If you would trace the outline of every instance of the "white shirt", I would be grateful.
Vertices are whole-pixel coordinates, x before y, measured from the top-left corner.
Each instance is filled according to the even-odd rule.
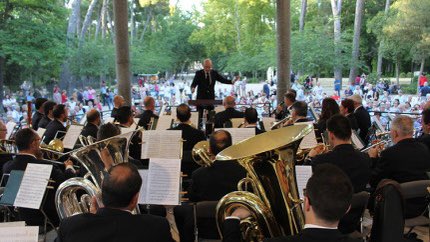
[[[304,229],[312,228],[323,229],[338,229],[338,227],[326,227],[313,224],[305,224],[304,227]]]

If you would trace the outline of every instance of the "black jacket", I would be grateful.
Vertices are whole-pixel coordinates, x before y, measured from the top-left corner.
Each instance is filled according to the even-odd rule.
[[[233,108],[227,108],[227,109],[223,111],[216,114],[215,117],[215,128],[223,128],[225,123],[231,119],[234,118],[242,118],[244,117],[244,113],[236,110]],[[236,128],[238,127],[233,127]]]
[[[158,242],[172,242],[169,224],[165,218],[146,214],[131,215],[131,213],[117,209],[101,208],[94,214],[88,213],[76,215],[65,219],[61,222],[58,233],[57,242],[72,242],[76,241],[85,242],[92,242],[96,241],[105,242],[120,242],[124,241],[131,242],[145,241]]]
[[[357,120],[354,114],[351,113],[351,114],[346,115],[346,116],[348,119],[350,123],[351,127],[351,129],[356,130],[358,130],[359,127],[358,126]]]
[[[194,146],[196,144],[200,141],[206,140],[206,138],[203,132],[187,124],[181,123],[176,127],[167,130],[182,130],[182,139],[186,141],[183,142],[183,154],[181,164],[181,171],[186,174],[190,176],[195,169],[199,168],[199,167],[194,161],[192,158],[192,153],[191,153]]]
[[[365,107],[361,106],[355,110],[354,115],[357,121],[358,128],[360,129],[359,134],[360,137],[366,145],[368,142],[368,136],[367,138],[368,131],[371,125],[371,121],[369,113],[363,108]]]
[[[53,224],[57,226],[59,222],[58,216],[55,207],[54,199],[56,191],[59,185],[67,179],[72,177],[75,175],[69,170],[63,171],[54,164],[51,174],[51,179],[55,181],[53,184],[55,190],[47,189],[48,192],[46,196],[46,201],[43,208],[47,215],[53,223]],[[4,164],[3,168],[3,172],[6,174],[10,173],[13,170],[19,170],[24,171],[26,168],[28,163],[43,164],[52,164],[46,161],[38,160],[34,156],[26,155],[16,155],[14,159]],[[28,225],[38,225],[40,226],[44,224],[44,218],[42,214],[39,210],[23,208],[19,208],[19,213],[21,217],[26,223]]]
[[[285,236],[274,238],[268,238],[263,241],[268,242],[315,242],[356,242],[361,241],[354,239],[350,238],[346,235],[342,235],[338,230],[334,229],[326,229],[308,228],[302,230],[299,234],[292,236]],[[223,236],[223,242],[241,242],[241,237],[239,224],[239,220],[235,219],[228,219],[224,221],[222,230]]]
[[[191,85],[191,88],[196,88],[197,86],[197,99],[215,99],[215,91],[214,89],[216,81],[218,81],[225,84],[232,84],[232,81],[225,78],[217,72],[218,71],[212,70],[210,71],[211,83],[210,82],[206,76],[204,70],[200,70],[195,73],[195,75],[193,81]]]
[[[97,139],[98,128],[97,125],[91,123],[87,123],[83,129],[82,128],[81,135],[85,137],[91,136],[96,139]]]
[[[430,171],[430,153],[427,147],[423,144],[411,138],[402,140],[393,146],[388,148],[382,152],[379,159],[372,159],[374,166],[370,181],[370,185],[375,188],[382,179],[391,179],[397,181],[398,183],[402,183],[419,180],[428,180],[429,178],[426,172]],[[425,207],[425,198],[421,199],[407,200],[405,206],[405,214],[406,218],[416,216],[422,212]]]
[[[35,130],[37,130],[39,126],[38,126],[40,121],[43,117],[45,115],[36,110],[37,111],[33,114],[32,119],[32,128]]]
[[[44,135],[45,136],[43,141],[45,144],[49,144],[50,141],[54,139],[58,131],[63,131],[59,133],[58,132],[57,138],[62,138],[67,130],[62,123],[55,119],[54,118],[46,127],[46,131]]]
[[[428,147],[428,148],[430,152],[430,134],[424,134],[422,135],[416,140],[424,144]]]
[[[146,130],[148,130],[148,125],[150,122],[152,117],[153,119],[154,117],[154,121],[159,118],[158,116],[153,113],[154,112],[150,110],[146,110],[142,113],[140,114],[135,118],[139,118],[138,125],[138,126],[142,127]]]
[[[43,116],[39,122],[38,125],[38,129],[39,127],[41,128],[45,128],[45,130],[47,126],[52,120],[47,117],[48,116]],[[36,130],[35,127],[34,130]]]

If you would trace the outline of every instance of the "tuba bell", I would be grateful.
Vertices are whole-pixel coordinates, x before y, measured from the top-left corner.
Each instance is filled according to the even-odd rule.
[[[211,156],[211,154],[209,150],[209,142],[205,140],[203,141],[201,141],[195,144],[192,150],[192,157],[195,162],[199,165],[203,167],[206,167],[211,166],[214,160]]]
[[[300,143],[304,136],[313,131],[312,125],[306,124],[286,127],[267,132],[241,142],[224,150],[217,155],[216,160],[228,162],[237,162],[247,170],[247,177],[240,181],[238,185],[238,191],[227,194],[219,202],[217,206],[217,224],[219,232],[225,217],[230,216],[236,208],[241,207],[248,209],[251,213],[251,217],[241,221],[242,238],[246,241],[261,241],[265,238],[275,237],[283,235],[293,235],[298,233],[304,225],[304,217],[298,193],[295,175],[295,156]],[[252,192],[246,191],[243,185],[250,185]]]

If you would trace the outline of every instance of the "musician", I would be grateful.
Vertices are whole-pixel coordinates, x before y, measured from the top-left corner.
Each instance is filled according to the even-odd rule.
[[[258,118],[258,114],[256,109],[254,108],[248,108],[245,110],[244,123],[244,128],[253,128],[255,129],[255,133],[256,135],[266,132],[258,127],[257,126]]]
[[[351,99],[354,103],[354,115],[357,121],[358,126],[359,130],[359,136],[364,143],[367,144],[369,139],[368,134],[369,129],[371,125],[370,115],[369,114],[363,106],[362,103],[362,99],[360,95],[356,94],[348,98]]]
[[[340,112],[343,116],[347,117],[353,130],[358,130],[358,124],[356,119],[353,113],[354,111],[354,101],[353,101],[350,99],[345,99],[341,101],[341,105],[339,106]]]
[[[81,135],[85,137],[92,136],[90,137],[97,138],[98,127],[99,127],[101,123],[101,119],[100,114],[96,109],[90,109],[92,110],[88,111],[86,115],[87,119],[87,123],[83,129],[82,130]]]
[[[44,115],[43,104],[48,100],[45,98],[37,98],[35,101],[35,108],[36,110],[32,117],[32,128],[37,131],[39,123],[43,117]]]
[[[430,108],[422,111],[422,131],[423,133],[417,140],[422,143],[426,145],[430,151]]]
[[[145,97],[143,102],[145,110],[143,110],[145,111],[136,117],[139,118],[138,125],[138,126],[142,127],[146,130],[150,129],[150,122],[152,117],[154,120],[154,122],[159,118],[158,115],[154,114],[155,108],[155,101],[153,97],[148,96],[146,97]]]
[[[377,146],[378,147],[371,148],[368,152],[374,166],[369,183],[374,189],[382,179],[391,179],[401,183],[419,180],[426,180],[430,178],[426,174],[430,169],[430,153],[427,147],[423,144],[413,139],[413,129],[414,131],[413,121],[409,116],[399,115],[393,119],[391,126],[390,135],[392,140],[395,145],[384,150],[378,155],[382,148]],[[409,218],[417,216],[423,212],[426,206],[425,199],[417,199],[407,200],[405,206],[405,214],[406,218]]]
[[[309,242],[323,241],[332,242],[354,242],[358,241],[340,233],[338,226],[339,221],[348,210],[352,199],[353,189],[349,179],[340,169],[333,165],[329,164],[324,164],[317,167],[308,181],[306,187],[303,207],[305,218],[305,224],[304,228],[299,234],[291,236],[284,236],[276,238],[266,239],[265,242],[278,242],[287,241],[294,242],[298,241]],[[241,241],[241,236],[239,223],[241,219],[245,219],[251,215],[247,209],[241,208],[237,208],[230,217],[224,221],[222,232],[224,242],[237,242]]]
[[[115,95],[113,101],[114,106],[111,112],[111,117],[113,117],[116,121],[118,109],[122,106],[125,105],[125,101],[123,97],[120,95]]]
[[[368,155],[355,149],[351,143],[351,137],[352,133],[350,124],[347,118],[339,114],[337,114],[328,119],[327,124],[328,142],[333,149],[330,152],[324,153],[324,146],[319,146],[311,150],[308,155],[308,161],[314,168],[325,163],[329,163],[337,166],[348,176],[351,181],[355,193],[364,191],[370,178],[371,170],[371,161]],[[360,221],[360,218],[364,209],[365,208],[353,210],[349,211],[347,215],[342,219],[339,225],[339,230],[345,234],[354,232]]]
[[[215,89],[214,91],[216,81],[226,84],[233,84],[239,79],[238,75],[233,81],[227,79],[221,75],[215,70],[212,69],[212,61],[209,59],[205,59],[203,63],[203,69],[196,72],[193,81],[191,85],[191,92],[194,93],[197,86],[197,100],[201,99],[205,99],[214,100],[215,98]],[[199,124],[203,116],[203,109],[210,110],[208,111],[215,109],[212,105],[210,106],[202,106],[198,107],[199,115]]]
[[[14,170],[25,170],[28,163],[43,164],[52,164],[47,161],[41,160],[42,154],[40,148],[40,138],[36,132],[29,128],[25,128],[18,131],[15,136],[15,141],[18,153],[13,160],[7,162],[3,167],[3,172],[7,174]],[[69,160],[64,163],[65,167],[65,172],[54,164],[51,174],[51,179],[55,181],[52,185],[54,186],[54,190],[48,189],[47,196],[43,208],[51,222],[56,226],[58,226],[59,220],[54,204],[55,192],[59,185],[67,179],[75,176],[75,172],[72,161]],[[19,214],[22,220],[26,221],[26,224],[32,226],[42,226],[44,223],[44,218],[42,214],[39,210],[32,209],[20,208],[19,210]]]
[[[135,166],[128,163],[121,163],[111,168],[108,175],[103,179],[101,196],[104,207],[92,206],[91,213],[81,214],[69,217],[61,221],[56,241],[60,242],[77,241],[126,241],[131,242],[136,241],[149,241],[170,242],[172,241],[169,224],[165,218],[146,214],[139,214],[133,215],[131,212],[137,205],[140,189],[142,184],[142,180]],[[96,199],[93,197],[93,204],[97,204]]]
[[[53,112],[53,109],[56,104],[55,102],[51,101],[46,101],[42,106],[43,111],[44,115],[41,119],[38,124],[38,128],[46,128],[49,123],[54,119],[52,112]]]
[[[119,123],[118,127],[121,128],[129,128],[134,122],[134,113],[131,107],[129,106],[122,106],[118,109],[116,119]],[[141,156],[141,133],[139,132],[139,133],[134,135],[132,138],[129,148],[129,155],[135,159],[140,160]]]
[[[328,119],[334,115],[339,113],[339,106],[335,100],[331,98],[324,98],[322,102],[322,106],[320,118],[316,124],[316,131],[317,137],[321,137],[324,133],[326,130],[326,124]]]
[[[230,119],[235,118],[243,118],[244,114],[245,113],[236,110],[235,107],[236,105],[235,98],[231,96],[228,96],[224,98],[223,103],[225,110],[220,112],[215,115],[215,128],[224,128],[226,123],[230,122]]]
[[[46,127],[46,131],[44,135],[44,140],[42,141],[46,144],[50,144],[48,143],[55,138],[56,138],[60,139],[64,137],[67,130],[63,123],[67,122],[68,114],[68,109],[65,105],[61,104],[59,104],[54,107],[52,114],[54,118]]]
[[[291,114],[291,110],[292,106],[296,101],[296,94],[290,91],[289,91],[285,93],[284,98],[284,102],[283,106],[281,102],[280,106],[279,104],[276,111],[275,112],[275,117],[277,120],[281,120],[287,117]]]
[[[181,164],[181,170],[184,174],[191,175],[199,166],[193,161],[192,154],[192,150],[195,144],[196,144],[200,141],[206,140],[205,134],[201,131],[191,126],[191,123],[190,119],[191,115],[191,110],[189,106],[185,104],[180,104],[176,110],[176,116],[180,123],[177,127],[171,128],[169,130],[182,130],[182,139],[184,140],[182,145],[183,153]]]
[[[290,119],[286,122],[286,126],[295,124],[296,123],[308,122],[312,121],[307,118],[308,108],[306,102],[302,101],[296,101],[291,107],[291,119]]]

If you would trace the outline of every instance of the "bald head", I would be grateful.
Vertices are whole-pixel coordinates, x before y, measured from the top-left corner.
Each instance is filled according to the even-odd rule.
[[[124,98],[120,95],[116,95],[113,100],[114,105],[117,109],[118,108],[124,105],[125,103],[125,102]]]
[[[177,117],[180,122],[188,122],[191,117],[191,110],[188,105],[184,104],[180,104],[177,108],[176,113],[177,111]]]
[[[231,96],[227,96],[227,98],[226,96],[223,102],[224,102],[224,107],[227,108],[234,108],[236,106],[235,99],[235,98]]]
[[[155,102],[154,98],[153,98],[149,96],[145,97],[144,100],[143,105],[144,103],[145,110],[149,110],[153,111],[155,108]]]
[[[216,156],[217,154],[228,147],[232,145],[232,139],[231,135],[228,131],[222,130],[218,130],[212,134],[209,141],[210,145],[210,150],[212,154]]]
[[[96,109],[92,109],[88,111],[86,115],[87,117],[87,121],[88,123],[92,123],[96,125],[99,125],[100,123],[100,114]]]
[[[204,70],[205,72],[209,72],[212,68],[212,61],[209,59],[205,59],[203,63]]]

